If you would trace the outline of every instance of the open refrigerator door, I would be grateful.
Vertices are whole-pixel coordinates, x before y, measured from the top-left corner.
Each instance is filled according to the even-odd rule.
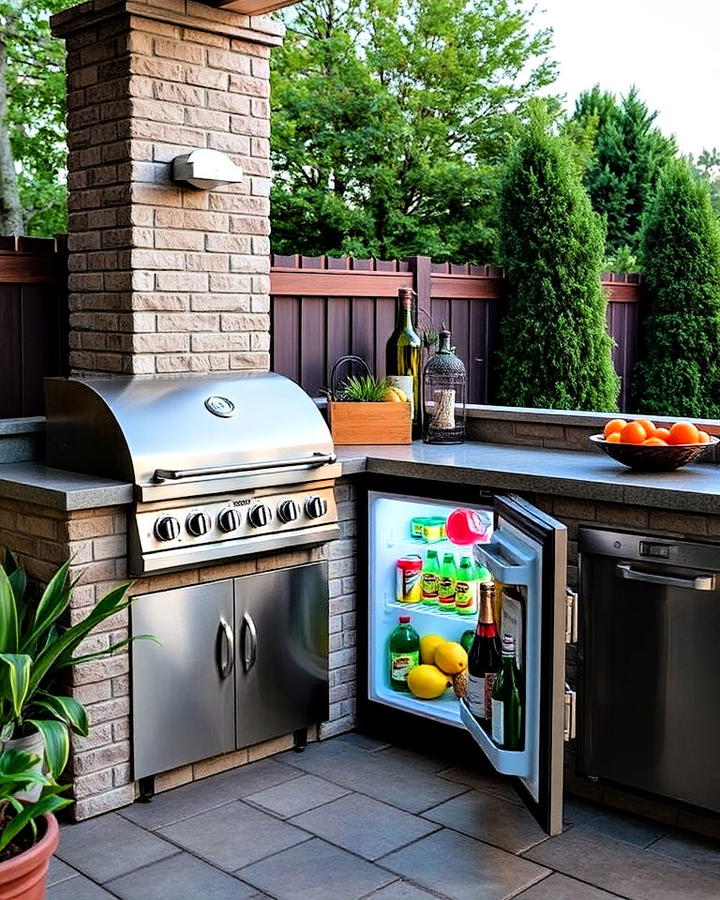
[[[565,694],[564,668],[566,607],[565,586],[567,541],[565,527],[518,497],[494,497],[493,508],[372,491],[368,492],[369,633],[369,699],[429,719],[467,729],[497,772],[514,777],[517,791],[547,833],[560,833],[562,826],[562,783]],[[411,669],[431,662],[432,643],[444,641],[469,647],[478,619],[477,602],[470,613],[461,605],[422,602],[425,573],[439,563],[442,578],[444,561],[452,556],[456,570],[473,558],[477,584],[490,578],[494,596],[493,612],[500,636],[512,637],[521,708],[521,736],[511,750],[493,738],[490,720],[475,718],[462,694],[468,689],[457,685],[452,655],[446,673],[436,666],[410,676]],[[460,545],[449,540],[443,524],[458,510],[474,510],[475,534]],[[410,627],[420,640],[425,659],[392,652],[391,643],[398,630]],[[408,687],[399,684],[405,674]]]

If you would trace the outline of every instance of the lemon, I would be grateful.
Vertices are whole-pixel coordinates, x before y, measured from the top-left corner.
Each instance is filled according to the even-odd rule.
[[[383,398],[384,401],[389,402],[408,402],[408,397],[402,390],[396,387],[389,387]]]
[[[415,696],[421,699],[436,699],[442,695],[452,682],[447,676],[434,665],[422,664],[411,669],[407,677],[408,687]]]
[[[467,668],[468,662],[468,654],[458,642],[444,642],[437,647],[435,651],[434,660],[435,665],[445,673],[449,675],[455,675]]]
[[[430,634],[420,637],[420,663],[433,665],[434,661],[435,652],[439,645],[446,641],[442,636],[435,634]]]

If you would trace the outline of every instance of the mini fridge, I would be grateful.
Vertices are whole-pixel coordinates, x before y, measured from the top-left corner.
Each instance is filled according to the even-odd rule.
[[[402,482],[396,482],[392,490],[375,490],[376,481],[367,492],[367,694],[369,711],[375,704],[468,732],[498,773],[513,777],[518,792],[546,833],[557,834],[562,830],[562,799],[565,716],[566,570],[567,542],[566,527],[517,496],[485,495],[472,502],[472,491],[446,490],[446,497],[396,492]],[[423,700],[390,687],[389,638],[401,615],[408,615],[418,635],[435,634],[458,643],[464,631],[475,628],[478,616],[459,615],[419,603],[399,602],[396,590],[396,569],[398,560],[411,554],[425,557],[428,549],[436,549],[441,560],[445,552],[453,551],[457,559],[469,555],[489,570],[495,583],[495,608],[499,635],[509,631],[515,636],[517,662],[523,686],[524,741],[520,750],[501,750],[471,713],[464,700],[458,700],[451,687],[439,699]],[[445,519],[457,508],[475,509],[486,524],[486,534],[473,546],[462,547],[434,534],[431,543],[413,534],[413,520],[425,518]],[[425,492],[443,494],[443,485],[436,485]]]

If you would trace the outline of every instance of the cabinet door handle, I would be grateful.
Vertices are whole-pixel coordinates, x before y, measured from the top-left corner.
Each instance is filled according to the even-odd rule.
[[[715,573],[701,574],[689,578],[661,575],[635,570],[628,564],[617,564],[616,571],[619,577],[626,579],[682,588],[700,591],[714,591],[716,582]]]
[[[218,665],[221,677],[224,679],[228,677],[232,671],[234,666],[234,639],[232,630],[224,617],[221,617],[219,622],[218,649]],[[223,644],[225,652],[223,654]]]
[[[243,666],[246,674],[250,671],[255,663],[257,654],[257,633],[254,621],[247,611],[243,615],[244,630],[243,628]],[[249,633],[250,638],[249,647],[247,637]]]

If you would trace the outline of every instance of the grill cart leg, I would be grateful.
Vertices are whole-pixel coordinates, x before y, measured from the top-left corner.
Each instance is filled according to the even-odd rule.
[[[307,744],[307,734],[308,732],[307,727],[294,731],[294,746],[293,748],[295,752],[299,753],[303,752]]]

